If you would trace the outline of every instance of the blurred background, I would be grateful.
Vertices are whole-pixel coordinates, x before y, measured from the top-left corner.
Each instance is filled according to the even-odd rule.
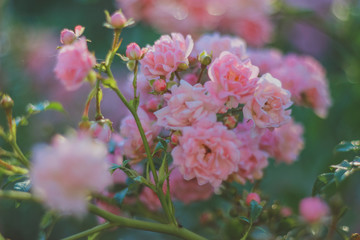
[[[265,0],[247,1],[237,0],[239,4],[238,9],[228,1],[213,0],[189,1],[120,0],[116,2],[108,0],[0,0],[0,91],[9,94],[15,101],[14,115],[24,114],[26,104],[48,100],[62,102],[67,113],[46,112],[31,118],[29,125],[19,128],[18,137],[19,145],[25,152],[29,152],[34,144],[47,141],[56,133],[64,133],[67,128],[76,128],[80,120],[86,97],[90,88],[84,87],[74,92],[67,92],[55,78],[53,71],[56,59],[56,47],[60,45],[59,34],[63,28],[73,29],[77,25],[85,26],[85,36],[93,42],[88,44],[90,50],[95,52],[98,62],[104,59],[112,40],[112,31],[103,27],[105,20],[104,10],[114,11],[121,6],[126,16],[132,17],[137,21],[134,27],[125,30],[122,35],[124,39],[120,52],[124,52],[128,43],[136,42],[142,47],[153,43],[163,33],[174,31],[193,34],[194,38],[205,32],[219,31],[225,33],[239,35],[245,39],[250,47],[274,47],[285,53],[291,52],[311,55],[322,63],[327,72],[333,104],[326,119],[319,118],[311,110],[304,108],[294,108],[294,118],[305,126],[305,147],[297,162],[291,165],[270,163],[261,182],[261,189],[272,199],[280,199],[281,203],[291,207],[296,211],[301,198],[311,195],[312,186],[318,174],[329,171],[329,166],[352,156],[333,152],[339,141],[360,139],[360,0],[301,0],[269,1]],[[22,203],[19,207],[12,201],[0,200],[0,232],[7,238],[15,240],[26,239],[38,239],[40,222],[44,211],[41,206],[31,203]],[[351,232],[360,232],[360,174],[356,174],[342,184],[339,190],[342,197],[350,209],[340,224],[348,225]],[[198,218],[202,211],[221,207],[221,200],[214,197],[210,202],[197,204],[185,207],[178,203],[177,217],[183,225],[199,232],[204,231],[199,224]],[[54,227],[50,239],[59,239],[89,228],[96,224],[96,218],[90,215],[84,220],[63,217]],[[114,127],[118,131],[121,118],[127,114],[120,102],[110,91],[104,90],[103,114],[114,122]],[[146,235],[158,239],[173,239],[166,236],[122,229],[107,234],[103,239],[143,239]],[[128,74],[125,64],[116,60],[112,68],[118,80],[126,85]],[[253,10],[249,16],[239,11],[247,7]],[[0,124],[4,125],[4,113],[0,111]],[[262,30],[258,32],[251,32],[252,26]],[[6,144],[0,140],[0,145]]]

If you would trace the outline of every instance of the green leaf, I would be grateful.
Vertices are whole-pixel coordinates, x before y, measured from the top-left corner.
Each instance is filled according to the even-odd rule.
[[[18,126],[24,126],[28,125],[29,122],[28,121],[26,117],[24,116],[18,116],[20,117],[16,117],[15,120],[15,124]]]
[[[243,216],[240,216],[239,219],[250,224],[250,220],[247,218]]]
[[[53,102],[45,101],[34,105],[32,104],[28,104],[26,108],[27,113],[29,114],[33,114],[49,110],[53,110],[61,112],[65,112],[65,111],[61,103],[57,102]]]
[[[334,173],[323,173],[318,176],[315,182],[313,187],[312,194],[314,196],[320,193],[328,186],[334,182],[335,182],[334,175]]]
[[[111,78],[106,78],[108,79],[104,79],[102,82],[105,87],[114,88],[118,88],[117,85],[117,83],[115,79]]]
[[[123,189],[123,190],[119,192],[114,195],[114,199],[119,205],[122,204],[123,201],[127,194],[129,189],[127,188]]]
[[[334,175],[336,182],[337,185],[344,180],[353,173],[353,167],[352,163],[350,163],[346,160],[344,160],[344,161],[337,165],[332,165],[331,167],[332,169],[336,169],[334,173]]]
[[[250,221],[252,222],[256,221],[256,220],[260,215],[262,211],[263,207],[258,203],[256,201],[252,200],[250,204]]]
[[[358,151],[360,150],[360,140],[355,140],[353,141],[343,141],[338,144],[335,149],[335,151],[340,152]]]
[[[31,188],[31,184],[30,180],[24,180],[26,181],[18,182],[14,185],[14,190],[19,191],[25,192],[29,192],[30,188]]]
[[[20,181],[19,180],[27,178],[25,175],[11,175],[13,176],[9,176],[6,181],[4,185],[3,184],[2,189],[4,189],[10,184],[16,181]]]

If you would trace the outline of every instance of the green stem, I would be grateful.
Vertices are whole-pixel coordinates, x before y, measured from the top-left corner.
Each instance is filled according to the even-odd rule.
[[[248,229],[245,234],[241,239],[242,240],[246,240],[248,235],[249,234],[252,227],[252,223],[253,224],[251,221]]]
[[[137,108],[139,100],[137,94],[137,82],[138,66],[138,61],[137,59],[135,63],[134,74],[133,82],[134,96],[134,101],[136,104],[135,103],[136,108]]]
[[[12,199],[19,200],[29,200],[37,202],[41,202],[39,201],[41,200],[35,197],[31,194],[26,192],[17,191],[9,190],[0,190],[0,198]]]
[[[8,170],[12,171],[14,173],[23,174],[27,174],[28,172],[28,170],[20,167],[14,166],[0,159],[0,166],[1,166],[7,169]]]
[[[201,79],[204,72],[206,68],[206,66],[202,65],[201,64],[201,69],[200,73],[198,77],[198,81],[196,82],[201,83]]]
[[[112,224],[108,222],[107,222],[103,224],[102,224],[87,230],[71,236],[63,239],[64,240],[74,240],[82,238],[107,229],[114,227],[114,224]]]
[[[100,81],[98,78],[96,81],[96,115],[95,120],[100,120],[104,118],[101,112],[101,97],[102,99],[101,92]]]
[[[178,71],[175,71],[175,75],[177,78],[179,82],[181,79],[181,78]]]
[[[29,161],[22,152],[18,145],[17,144],[15,138],[12,139],[14,140],[10,142],[10,144],[12,147],[15,153],[17,154],[18,158],[23,165],[28,168],[30,167],[30,163]]]
[[[147,231],[162,233],[178,237],[183,239],[190,240],[206,240],[205,238],[198,235],[184,228],[179,227],[172,225],[149,222],[134,219],[130,219],[119,216],[113,214],[103,210],[89,203],[88,207],[89,211],[107,220],[113,224],[120,227],[125,227],[142,230]]]
[[[110,87],[118,96],[124,104],[129,110],[133,116],[137,125],[144,145],[145,151],[147,155],[152,173],[156,184],[158,182],[158,178],[150,149],[149,145],[147,140],[141,123],[136,111],[133,107],[126,99],[119,89],[117,87],[109,86],[111,85],[107,86]]]

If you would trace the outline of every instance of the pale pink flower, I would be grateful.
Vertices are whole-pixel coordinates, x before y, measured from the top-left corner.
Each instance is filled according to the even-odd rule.
[[[153,88],[155,92],[160,93],[165,91],[167,87],[166,82],[165,80],[158,78],[160,79],[156,79],[153,83]]]
[[[96,60],[93,54],[88,51],[86,40],[85,38],[81,38],[72,44],[63,46],[60,50],[57,57],[57,63],[54,70],[57,78],[61,80],[67,90],[75,90],[79,88],[92,68],[96,64]]]
[[[241,154],[239,150],[240,143],[235,134],[220,123],[215,123],[203,120],[199,124],[183,128],[182,135],[179,139],[179,144],[172,151],[172,155],[174,160],[173,164],[179,168],[179,170],[183,175],[185,180],[197,179],[199,185],[203,185],[209,183],[216,189],[220,188],[221,183],[229,177],[229,175],[237,171],[239,162],[241,159]]]
[[[126,17],[124,15],[121,11],[117,11],[113,13],[110,18],[110,22],[109,23],[115,28],[122,28],[125,24],[127,21]]]
[[[261,138],[260,143],[260,148],[265,151],[269,153],[270,156],[275,158],[277,162],[284,162],[289,164],[295,161],[300,153],[304,146],[303,133],[303,127],[302,125],[292,120],[278,128],[276,128],[272,131],[266,129],[265,132]]]
[[[237,34],[245,40],[250,46],[260,47],[269,42],[271,38],[271,34],[273,29],[273,27],[268,16],[252,12],[250,12],[239,16],[238,19],[234,20],[234,24],[232,26],[232,31]]]
[[[108,124],[105,123],[93,122],[92,123],[89,130],[93,138],[95,138],[106,143],[107,142],[109,142],[111,137],[112,132]]]
[[[207,53],[212,55],[213,59],[218,58],[223,51],[228,51],[232,53],[238,57],[238,58],[243,59],[247,57],[246,50],[246,44],[244,40],[238,37],[234,37],[227,35],[221,35],[218,33],[214,33],[212,34],[205,34],[200,37],[195,43],[194,49],[192,53],[195,57],[205,50]]]
[[[250,100],[254,92],[258,79],[257,77],[260,70],[255,66],[253,66],[249,60],[242,61],[234,54],[225,51],[221,53],[219,58],[216,58],[210,66],[208,74],[211,81],[206,82],[205,86],[213,97],[218,101],[222,103],[226,103],[231,107],[237,107],[239,103],[243,104]]]
[[[292,215],[293,213],[291,208],[289,207],[282,207],[280,211],[280,214],[284,217],[288,217]]]
[[[249,193],[246,198],[246,203],[249,207],[251,205],[249,204],[253,201],[255,201],[259,204],[261,200],[259,195],[257,193],[253,192],[251,193]]]
[[[179,65],[183,63],[188,65],[188,58],[193,48],[194,43],[190,35],[187,35],[185,39],[184,36],[179,33],[172,33],[171,36],[167,35],[163,35],[160,39],[155,42],[154,46],[149,47],[147,52],[142,60],[140,60],[141,66],[141,71],[148,79],[155,78],[163,76],[169,79],[172,73],[176,71]]]
[[[38,146],[34,151],[33,156],[33,165],[31,171],[31,177],[34,193],[43,199],[46,205],[53,209],[58,211],[63,214],[74,214],[80,216],[85,214],[87,202],[86,198],[89,193],[94,191],[101,192],[112,183],[109,171],[109,165],[105,162],[107,151],[106,146],[102,143],[94,140],[89,137],[83,135],[77,137],[75,136],[64,138],[60,136],[55,137],[51,145]]]
[[[60,41],[61,43],[66,45],[70,44],[76,39],[76,35],[75,35],[74,31],[70,30],[65,28],[65,29],[62,30],[60,36]]]
[[[183,176],[177,168],[172,170],[170,177],[170,193],[172,197],[186,204],[189,204],[196,201],[203,201],[208,199],[212,196],[213,192],[212,186],[208,183],[200,186],[196,180],[197,179],[185,180]]]
[[[286,123],[291,119],[290,115],[292,110],[287,110],[292,104],[290,99],[291,95],[290,92],[282,88],[280,81],[274,78],[269,74],[264,74],[260,79],[256,88],[254,95],[250,101],[245,104],[243,111],[245,119],[252,119],[258,127],[262,128],[271,127],[278,127]]]
[[[239,150],[241,154],[241,158],[238,164],[238,170],[236,173],[232,174],[229,180],[234,180],[242,184],[245,184],[247,180],[252,182],[255,180],[261,179],[263,175],[263,170],[268,164],[268,154],[264,151],[259,148],[259,141],[263,130],[258,128],[254,126],[254,122],[250,120],[238,124],[236,128],[233,131],[241,143]]]
[[[268,48],[270,49],[252,49],[248,50],[248,54],[250,59],[253,64],[259,67],[260,73],[260,74],[271,73],[271,70],[281,65],[283,56],[282,55],[280,51],[276,49]]]
[[[138,60],[140,59],[142,55],[142,51],[138,44],[137,44],[133,42],[134,43],[130,43],[127,47],[126,52],[126,56],[131,60]]]
[[[329,213],[329,208],[327,204],[321,198],[317,197],[309,197],[301,200],[299,207],[300,214],[304,220],[310,223],[315,223],[320,221],[324,219]]]
[[[144,146],[141,137],[140,133],[136,124],[135,120],[131,114],[122,120],[120,130],[121,135],[125,138],[124,149],[124,155],[134,160],[135,162],[140,161],[146,156]],[[150,115],[141,108],[138,108],[138,115],[146,136],[148,142],[151,148],[155,147],[154,146],[154,141],[160,132],[161,128],[155,124],[155,121],[151,119]]]
[[[291,92],[293,101],[297,104],[307,106],[314,108],[315,112],[318,116],[323,118],[327,116],[328,109],[331,105],[331,100],[329,94],[328,82],[325,75],[325,71],[321,64],[313,58],[309,56],[300,56],[292,54],[285,57],[281,66],[272,70],[271,73],[275,77],[281,80],[283,87]]]
[[[186,126],[190,126],[197,122],[201,122],[205,118],[211,121],[216,122],[216,114],[220,107],[220,106],[213,103],[211,96],[206,95],[206,90],[201,84],[197,84],[192,87],[188,82],[181,80],[179,86],[174,85],[171,89],[171,94],[165,94],[164,97],[167,103],[167,106],[159,110],[154,113],[157,118],[157,124],[166,128],[178,130]]]
[[[189,74],[185,74],[183,77],[183,79],[191,85],[195,85],[198,81],[198,77],[197,75],[192,73],[187,73]]]

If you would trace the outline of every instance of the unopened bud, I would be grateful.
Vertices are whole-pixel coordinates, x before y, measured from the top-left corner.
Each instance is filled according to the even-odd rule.
[[[181,134],[179,131],[174,132],[171,136],[171,143],[174,145],[178,145],[179,141],[179,136],[180,138]]]
[[[254,193],[250,193],[247,195],[246,202],[247,205],[250,206],[251,201],[257,201],[255,202],[260,203],[260,199],[261,200],[259,195],[258,194],[253,192]]]
[[[177,70],[180,71],[184,71],[188,69],[189,68],[188,64],[184,63],[180,63],[178,66]]]
[[[14,106],[14,102],[10,96],[5,94],[4,94],[1,99],[0,103],[1,107],[5,109],[6,110],[10,109]]]
[[[142,51],[139,46],[138,44],[134,43],[130,43],[127,47],[126,52],[126,56],[131,60],[140,60],[142,56]]]
[[[110,21],[109,23],[115,28],[120,29],[118,28],[123,28],[125,24],[127,21],[126,17],[124,15],[121,11],[118,11],[114,13],[111,16]]]
[[[68,29],[64,29],[61,31],[60,38],[60,42],[65,45],[66,45],[70,44],[74,42],[76,38],[76,36],[74,32],[74,31]]]
[[[84,131],[88,131],[89,130],[91,126],[91,122],[87,120],[82,120],[79,124],[79,129]]]
[[[207,54],[206,50],[205,52],[204,50],[198,57],[199,62],[204,66],[205,66],[209,65],[212,61],[211,55]]]
[[[166,81],[162,79],[156,79],[153,83],[153,88],[156,93],[160,93],[164,92],[167,88],[166,83]]]
[[[237,119],[232,115],[228,115],[224,117],[224,124],[228,129],[232,129],[236,127],[237,123]]]

